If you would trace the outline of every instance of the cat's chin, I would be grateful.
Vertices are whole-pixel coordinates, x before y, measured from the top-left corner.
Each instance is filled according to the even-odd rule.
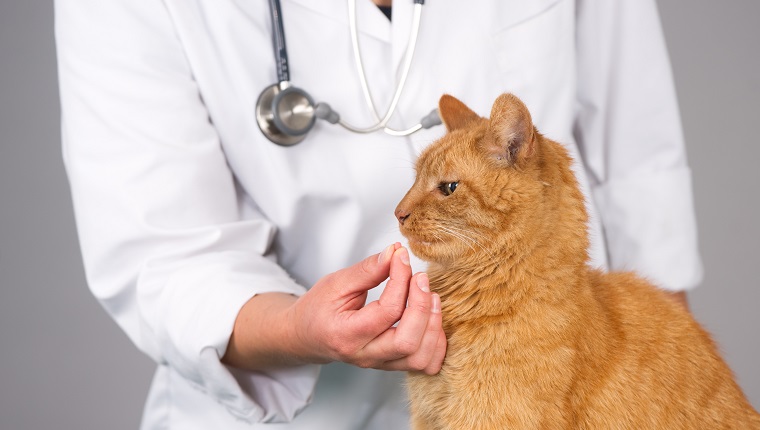
[[[437,262],[441,259],[439,253],[435,251],[436,243],[412,238],[407,238],[408,240],[409,248],[413,254],[422,260],[428,262],[428,263]]]
[[[413,239],[408,239],[409,241],[410,247],[416,246],[425,247],[429,247],[433,245],[433,242],[419,240]]]

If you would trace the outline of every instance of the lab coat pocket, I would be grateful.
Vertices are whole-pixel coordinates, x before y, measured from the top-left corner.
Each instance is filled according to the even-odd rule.
[[[519,94],[537,85],[545,85],[555,79],[559,78],[561,73],[574,73],[574,70],[558,70],[572,64],[566,61],[572,58],[574,39],[574,11],[573,2],[568,0],[545,0],[528,2],[504,2],[502,15],[510,17],[492,34],[493,54],[502,77],[502,82],[508,90]]]

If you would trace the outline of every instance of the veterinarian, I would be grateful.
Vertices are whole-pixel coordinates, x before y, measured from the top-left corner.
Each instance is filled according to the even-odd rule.
[[[281,0],[284,39],[273,34],[272,5],[263,0],[57,1],[55,12],[65,157],[89,288],[132,341],[158,364],[141,423],[143,429],[404,429],[408,422],[403,386],[404,370],[438,372],[445,350],[437,298],[427,287],[423,264],[393,243],[402,241],[392,211],[413,181],[413,161],[421,149],[446,132],[429,116],[443,92],[455,95],[485,117],[498,94],[512,91],[526,102],[541,133],[566,145],[579,161],[575,169],[588,199],[593,265],[615,269],[636,269],[678,296],[701,281],[690,180],[671,73],[654,0],[494,0],[472,4],[452,0],[400,1],[384,12],[369,0],[356,0],[356,43],[352,43],[349,7],[345,1]],[[355,53],[360,54],[368,88],[364,89]],[[287,47],[287,65],[273,52]],[[388,286],[373,289],[390,275]]]

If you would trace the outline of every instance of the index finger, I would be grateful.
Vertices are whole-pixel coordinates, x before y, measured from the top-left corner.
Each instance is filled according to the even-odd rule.
[[[401,246],[399,243],[394,243],[383,250],[381,253],[370,256],[359,262],[351,266],[333,273],[333,284],[336,285],[339,291],[342,296],[365,292],[377,286],[383,281],[388,278],[391,265],[391,258],[396,249]]]

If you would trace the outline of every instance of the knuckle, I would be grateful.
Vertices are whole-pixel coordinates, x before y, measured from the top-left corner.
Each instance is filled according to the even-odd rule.
[[[422,368],[422,372],[429,376],[432,376],[437,374],[440,370],[440,366],[430,366],[423,369]]]
[[[415,353],[418,349],[418,345],[414,342],[406,338],[400,337],[395,340],[395,344],[394,346],[397,353],[404,356],[409,356]]]
[[[442,325],[439,321],[434,323],[429,323],[426,327],[427,336],[432,336],[440,342],[442,337],[445,343],[445,334],[443,331]]]
[[[355,355],[355,351],[352,345],[344,339],[337,337],[332,337],[329,342],[330,348],[334,353],[336,357],[339,361],[347,362],[351,361],[354,355]]]
[[[373,368],[376,366],[375,365],[374,361],[367,358],[359,358],[361,359],[356,359],[352,364],[358,367],[365,369]]]
[[[359,267],[363,275],[370,276],[374,274],[375,265],[373,263],[373,259],[371,258],[367,258],[363,260],[360,262]]]
[[[315,285],[315,287],[324,288],[330,289],[335,287],[338,283],[337,281],[338,275],[335,273],[331,273],[326,275],[319,279]]]
[[[381,297],[381,299],[376,302],[371,303],[370,306],[378,306],[377,312],[378,318],[382,318],[383,322],[390,324],[394,323],[401,319],[404,311],[404,306],[400,304],[389,303]]]
[[[408,364],[411,369],[417,371],[425,371],[429,365],[429,362],[422,357],[410,357]]]
[[[334,272],[326,275],[322,278],[322,282],[330,284],[334,284],[339,276],[338,272]]]
[[[352,348],[348,346],[345,345],[340,347],[338,351],[339,357],[341,357],[342,361],[347,362],[351,362],[356,360],[356,351]]]
[[[383,313],[385,320],[389,323],[393,323],[399,320],[402,316],[405,310],[403,305],[399,304],[383,304],[384,313]]]
[[[419,301],[415,303],[410,303],[410,308],[417,312],[424,314],[429,314],[431,310],[431,307],[429,303],[425,302],[419,302]]]

